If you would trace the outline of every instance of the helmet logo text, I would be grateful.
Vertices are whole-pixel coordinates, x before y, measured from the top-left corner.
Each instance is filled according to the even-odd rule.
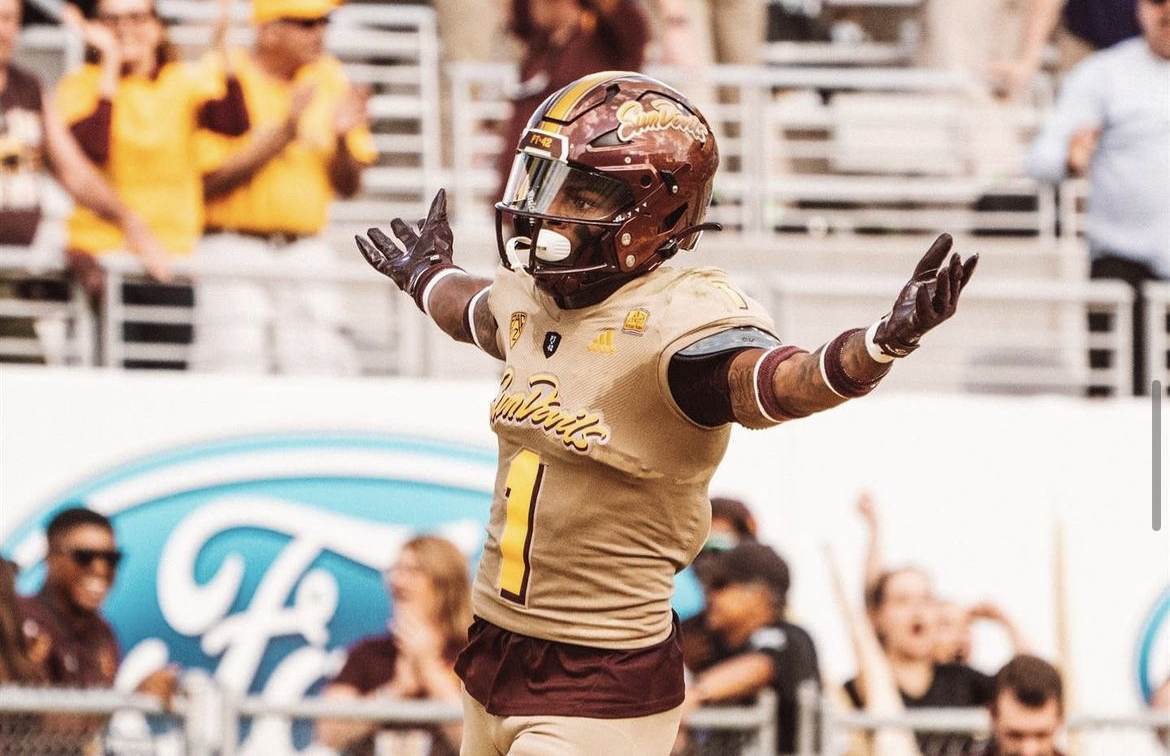
[[[647,110],[640,101],[629,101],[619,107],[616,115],[620,124],[617,131],[617,136],[620,141],[629,142],[643,133],[655,131],[676,130],[688,135],[700,143],[706,143],[709,132],[707,127],[698,116],[684,113],[674,103],[664,100],[654,100]]]

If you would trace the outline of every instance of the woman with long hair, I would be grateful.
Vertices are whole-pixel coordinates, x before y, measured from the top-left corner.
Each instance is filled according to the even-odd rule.
[[[460,681],[453,671],[454,659],[467,641],[467,630],[472,620],[470,597],[470,575],[467,560],[455,545],[440,537],[423,535],[407,541],[394,565],[386,572],[386,582],[393,607],[387,633],[357,642],[350,650],[342,671],[326,686],[322,696],[335,699],[379,698],[384,699],[423,699],[457,703],[461,701]],[[459,753],[460,725],[426,730],[378,730],[376,723],[339,719],[317,721],[318,740],[347,754],[361,755],[384,752],[450,756]]]

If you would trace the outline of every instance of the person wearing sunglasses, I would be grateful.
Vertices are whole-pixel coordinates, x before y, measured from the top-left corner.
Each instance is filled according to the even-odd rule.
[[[21,600],[25,633],[31,645],[41,649],[43,671],[48,684],[68,687],[112,687],[121,657],[120,646],[112,628],[101,613],[102,606],[114,582],[124,554],[118,547],[112,524],[104,515],[80,506],[72,506],[55,514],[46,527],[47,545],[45,581],[39,592]],[[148,675],[137,687],[137,691],[153,695],[167,703],[176,688],[177,670],[168,666]]]
[[[1144,396],[1149,386],[1146,371],[1145,302],[1141,283],[1150,280],[1170,280],[1170,3],[1165,0],[1137,0],[1137,21],[1143,35],[1090,55],[1065,78],[1055,107],[1029,150],[1027,169],[1036,180],[1056,183],[1071,177],[1087,177],[1089,184],[1089,205],[1084,226],[1090,255],[1090,278],[1122,280],[1133,288],[1133,392]],[[1109,353],[1090,351],[1090,363],[1097,368],[1106,365]],[[1089,330],[1108,330],[1090,315]]]
[[[303,270],[304,278],[266,284],[256,279],[214,279],[200,283],[195,309],[196,337],[191,364],[198,370],[354,374],[358,368],[356,350],[347,330],[341,292],[312,275],[335,258],[323,237],[334,196],[351,197],[359,190],[362,170],[376,158],[368,125],[368,88],[351,86],[338,60],[325,52],[325,35],[337,0],[257,0],[253,4],[254,46],[249,50],[230,50],[229,58],[240,80],[252,123],[246,134],[235,138],[203,131],[204,188],[207,205],[205,234],[198,255],[207,262],[232,266],[281,266],[283,270]]]

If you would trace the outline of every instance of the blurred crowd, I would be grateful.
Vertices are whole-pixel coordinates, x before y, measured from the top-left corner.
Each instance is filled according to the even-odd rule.
[[[855,731],[846,751],[851,756],[1059,756],[1064,742],[1065,688],[1058,666],[1033,654],[1020,629],[992,602],[963,605],[938,597],[927,570],[917,566],[889,567],[882,562],[877,508],[869,495],[862,495],[857,508],[870,533],[865,565],[863,602],[840,595],[841,619],[853,639],[857,674],[842,684],[823,679],[813,636],[801,626],[787,600],[794,579],[786,559],[758,538],[753,513],[741,500],[713,498],[711,536],[693,565],[705,598],[703,609],[680,624],[688,680],[676,756],[735,756],[753,752],[755,732],[687,725],[689,716],[702,707],[750,705],[762,690],[774,693],[778,755],[796,753],[803,686],[834,701],[836,708],[892,718],[910,709],[983,708],[991,714],[987,733],[918,731],[892,727]],[[173,664],[120,676],[121,645],[101,610],[124,558],[109,518],[76,504],[58,511],[46,526],[45,582],[36,594],[21,597],[15,590],[16,564],[0,560],[0,684],[108,689],[115,685],[153,697],[169,708],[183,671]],[[388,622],[348,648],[339,671],[321,687],[319,695],[333,701],[435,701],[457,704],[461,686],[453,667],[472,620],[469,563],[455,544],[435,535],[419,535],[405,542],[384,577],[391,609]],[[358,755],[453,756],[459,752],[459,724],[426,727],[382,726],[368,719],[319,719],[314,726],[315,742],[341,753]],[[27,739],[41,756],[79,754],[108,723],[103,716],[55,713],[0,714],[0,753],[25,753]],[[972,627],[979,622],[998,626],[1010,644],[1005,661],[989,671],[972,667]],[[1152,708],[1170,711],[1170,678],[1151,698]],[[1170,731],[1157,734],[1170,750]]]
[[[360,193],[363,169],[378,158],[370,135],[369,88],[350,83],[340,63],[325,50],[325,32],[339,0],[255,0],[250,7],[256,42],[246,50],[227,45],[232,0],[220,0],[210,50],[196,60],[179,60],[153,0],[102,0],[65,8],[64,24],[85,43],[85,62],[50,89],[35,73],[13,64],[23,12],[19,0],[0,0],[0,245],[27,246],[36,238],[45,202],[39,175],[49,171],[77,203],[66,224],[67,266],[96,307],[107,294],[100,258],[125,249],[138,256],[151,282],[127,284],[121,295],[126,304],[193,306],[192,324],[127,325],[125,340],[192,345],[188,361],[130,365],[267,372],[354,374],[360,368],[340,291],[312,277],[342,254],[324,243],[331,202]],[[1092,188],[1086,230],[1092,260],[1091,277],[1121,279],[1134,287],[1134,388],[1145,390],[1142,282],[1170,277],[1170,124],[1165,93],[1170,85],[1170,8],[1159,0],[929,0],[903,7],[796,0],[435,0],[442,61],[512,61],[520,68],[497,167],[500,195],[520,131],[534,107],[555,90],[592,71],[664,65],[679,69],[699,106],[728,97],[707,81],[711,66],[784,63],[784,44],[804,43],[848,51],[871,43],[900,45],[913,65],[958,71],[976,83],[970,94],[981,125],[973,134],[982,160],[996,164],[1012,154],[1005,141],[1008,104],[1029,98],[1040,70],[1062,77],[1058,102],[1043,123],[1023,169],[1045,183],[1085,175]],[[197,290],[173,279],[173,261],[193,256],[222,273],[200,281]],[[265,263],[289,271],[288,280],[261,283],[229,273]],[[0,335],[28,335],[46,324],[0,320]],[[4,296],[45,296],[27,283],[0,279]]]

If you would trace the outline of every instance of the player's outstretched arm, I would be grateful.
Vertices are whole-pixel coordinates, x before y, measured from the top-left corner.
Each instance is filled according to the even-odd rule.
[[[917,265],[911,278],[898,295],[890,312],[869,328],[846,331],[813,353],[783,347],[767,352],[751,350],[740,353],[730,366],[729,379],[733,397],[745,397],[737,403],[737,419],[753,418],[762,408],[773,421],[803,416],[835,406],[847,400],[868,394],[888,372],[894,360],[905,357],[918,347],[921,337],[954,314],[960,293],[973,274],[978,258],[975,254],[963,262],[957,253],[951,253],[952,239],[947,233],[939,236]]]
[[[502,358],[496,345],[496,325],[488,310],[485,293],[490,284],[487,279],[474,277],[452,262],[453,248],[453,234],[447,216],[445,190],[440,189],[433,201],[426,218],[418,222],[417,231],[401,219],[395,217],[390,224],[393,238],[377,228],[368,229],[367,237],[355,236],[359,250],[372,267],[391,279],[404,292],[446,333],[459,341],[475,344],[492,356]]]

